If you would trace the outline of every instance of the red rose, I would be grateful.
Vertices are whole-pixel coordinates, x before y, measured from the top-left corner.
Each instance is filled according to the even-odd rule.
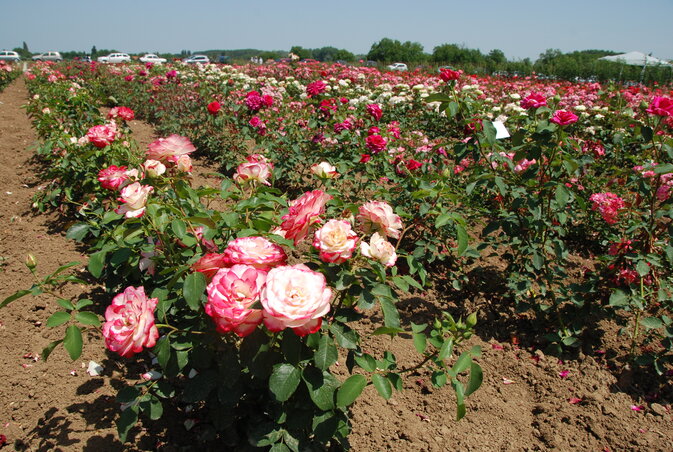
[[[359,162],[362,163],[366,163],[371,159],[371,155],[367,154],[361,154],[361,158]]]
[[[662,116],[666,116],[673,117],[673,100],[665,97],[655,96],[646,111],[650,114],[655,115]]]
[[[563,110],[557,110],[551,119],[551,122],[562,126],[569,125],[574,123],[578,121],[578,116],[571,112]]]
[[[406,164],[406,166],[409,171],[413,171],[422,167],[422,163],[417,161],[413,159],[410,159]]]
[[[454,81],[459,79],[462,72],[463,71],[454,71],[450,69],[446,68],[440,70],[440,78],[445,82]]]
[[[376,153],[383,151],[386,147],[387,143],[384,137],[377,134],[373,134],[366,138],[366,145],[371,152]]]
[[[207,107],[208,110],[210,114],[214,115],[218,114],[221,109],[221,105],[218,101],[214,101],[210,103],[209,103]]]

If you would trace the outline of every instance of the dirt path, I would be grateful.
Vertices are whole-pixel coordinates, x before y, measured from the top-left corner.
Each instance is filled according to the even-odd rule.
[[[549,451],[553,450],[632,451],[671,451],[673,442],[673,414],[665,408],[673,399],[670,393],[658,394],[657,404],[645,403],[642,411],[633,411],[630,406],[642,403],[637,381],[617,380],[604,355],[586,356],[564,363],[553,357],[507,344],[500,346],[490,337],[499,327],[496,319],[473,342],[483,347],[484,386],[468,400],[468,417],[455,424],[455,406],[451,389],[431,389],[426,373],[409,378],[406,391],[384,402],[370,386],[354,406],[352,445],[355,451],[393,450],[398,451]],[[72,363],[62,348],[58,348],[47,362],[31,360],[50,342],[63,336],[61,328],[53,331],[43,324],[57,306],[49,297],[19,299],[0,312],[0,434],[7,435],[10,450],[42,450],[83,451],[157,450],[157,443],[195,444],[181,426],[152,426],[134,433],[134,448],[125,448],[117,441],[114,424],[119,408],[113,397],[125,377],[133,379],[141,372],[139,364],[128,370],[122,361],[106,354],[99,336],[86,337],[82,358]],[[0,210],[0,300],[33,282],[23,262],[30,251],[38,258],[40,275],[71,261],[86,262],[86,258],[62,233],[67,227],[56,214],[34,215],[29,206],[39,183],[30,160],[37,139],[21,106],[27,101],[27,92],[21,79],[0,93]],[[141,150],[155,138],[152,127],[135,120],[131,125]],[[429,300],[417,299],[402,303],[402,318],[414,321]],[[411,361],[413,345],[410,340],[399,340],[392,347],[402,366]],[[217,185],[217,181],[206,176],[215,169],[196,161],[195,184]],[[103,365],[105,371],[102,377],[89,377],[85,368],[91,359]],[[101,295],[84,292],[92,288],[68,287],[65,296],[97,297]],[[388,346],[381,337],[368,351],[373,353]],[[438,304],[438,296],[431,296],[431,303]],[[170,446],[160,450],[178,450]]]

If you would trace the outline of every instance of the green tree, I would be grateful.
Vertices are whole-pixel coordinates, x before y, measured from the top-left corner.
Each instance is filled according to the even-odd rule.
[[[91,49],[91,58],[94,59],[96,58],[97,54],[97,49],[95,45],[93,45]]]
[[[305,49],[301,46],[294,46],[290,49],[290,53],[292,53],[296,55],[301,59],[306,59],[313,58],[311,49]]]
[[[393,40],[389,38],[383,38],[382,40],[373,44],[367,56],[368,59],[380,62],[392,62],[396,61],[403,62],[420,62],[425,61],[427,57],[424,52],[423,47],[420,43],[407,41],[403,43],[397,40]]]

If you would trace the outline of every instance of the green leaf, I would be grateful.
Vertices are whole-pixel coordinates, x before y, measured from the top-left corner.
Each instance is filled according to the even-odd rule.
[[[71,314],[67,312],[62,311],[58,311],[53,314],[48,318],[46,322],[46,326],[51,327],[55,327],[63,324],[67,322],[71,318]]]
[[[3,300],[0,304],[0,308],[2,308],[6,306],[12,302],[22,297],[31,293],[31,290],[20,290],[11,295]]]
[[[89,256],[88,269],[91,274],[96,278],[100,278],[103,268],[104,268],[107,251],[101,251],[94,253]]]
[[[179,219],[176,219],[171,222],[171,227],[176,236],[180,239],[184,238],[186,234],[186,227],[185,222]]]
[[[122,412],[116,424],[117,428],[118,435],[120,442],[125,443],[128,433],[133,426],[137,423],[138,419],[138,410],[137,406],[131,406]]]
[[[64,340],[64,346],[70,357],[73,361],[77,359],[81,356],[82,350],[82,337],[80,328],[74,325],[72,325],[67,328]]]
[[[381,335],[385,334],[393,336],[404,332],[404,329],[396,327],[388,327],[384,326],[376,329],[372,334],[373,335]]]
[[[417,351],[417,352],[422,354],[425,350],[427,343],[426,335],[423,333],[413,333],[412,338],[413,336],[413,340],[414,346]]]
[[[327,411],[335,408],[335,393],[341,384],[330,372],[323,372],[313,367],[308,367],[303,372],[302,377],[306,384],[312,401],[321,410]]]
[[[156,397],[152,397],[149,402],[149,411],[148,413],[151,420],[157,420],[161,418],[163,414],[163,406],[160,400]]]
[[[623,307],[628,305],[628,301],[629,299],[628,295],[624,292],[620,290],[616,290],[610,297],[609,301],[609,305],[615,307]]]
[[[497,131],[495,127],[492,122],[487,120],[482,121],[483,130],[486,140],[486,142],[492,145],[495,144],[496,140]]]
[[[435,221],[435,228],[439,228],[445,225],[454,219],[454,214],[451,212],[446,212],[437,216],[436,220]]]
[[[481,367],[477,363],[471,362],[470,376],[465,394],[466,397],[476,391],[481,385],[483,381],[483,372]]]
[[[384,399],[388,400],[392,395],[392,387],[389,380],[384,376],[380,374],[372,374],[372,381],[374,386],[378,392]]]
[[[461,257],[467,248],[468,244],[468,235],[466,229],[461,225],[456,223],[455,226],[457,233],[458,246],[457,251],[458,255]]]
[[[638,274],[642,277],[646,276],[650,271],[650,267],[646,262],[642,260],[637,263],[636,268]]]
[[[456,394],[457,412],[456,420],[458,421],[464,417],[466,413],[466,409],[464,401],[464,388],[462,384],[458,380],[454,378],[452,381],[452,385]]]
[[[301,339],[295,334],[288,331],[284,331],[281,346],[281,350],[287,361],[292,364],[296,366],[299,362],[301,357],[302,345]]]
[[[338,351],[331,337],[327,335],[323,335],[320,339],[318,349],[314,355],[314,361],[317,367],[322,370],[327,370],[338,358]]]
[[[661,328],[665,325],[664,324],[662,320],[656,317],[647,317],[641,319],[640,323],[648,329],[657,329]]]
[[[647,142],[651,141],[653,137],[653,132],[652,128],[645,126],[644,125],[641,129],[641,134],[644,140]]]
[[[205,276],[199,272],[195,272],[188,275],[185,279],[183,287],[183,294],[187,303],[191,309],[197,311],[201,306],[200,300],[203,293],[204,293],[206,286]]]
[[[345,380],[337,392],[337,407],[346,407],[351,405],[357,398],[360,395],[367,384],[367,379],[362,375],[353,375]]]
[[[532,262],[535,269],[539,270],[543,267],[544,263],[544,258],[539,254],[535,252],[533,253]]]
[[[297,388],[300,382],[301,375],[300,370],[291,364],[283,363],[274,365],[272,373],[269,379],[269,389],[277,401],[284,402],[290,398]]]
[[[123,404],[130,403],[136,400],[141,394],[141,392],[139,388],[135,386],[125,386],[117,392],[116,400],[118,403]]]
[[[74,306],[70,300],[60,298],[56,300],[57,304],[67,310],[73,310],[75,309]]]
[[[43,361],[47,361],[48,358],[57,345],[58,345],[64,341],[62,340],[57,340],[52,342],[48,345],[42,350],[41,357]]]
[[[170,341],[168,336],[162,336],[157,342],[152,351],[156,355],[159,365],[164,369],[167,367],[170,356],[171,349],[170,345]]]
[[[188,402],[193,402],[193,403],[207,400],[211,392],[217,387],[219,380],[219,375],[214,369],[210,369],[198,374],[189,380],[188,380],[182,395],[183,401]]]
[[[392,299],[380,297],[379,300],[380,305],[383,312],[384,320],[384,325],[387,327],[396,328],[400,328],[400,322],[399,313]]]
[[[466,351],[462,353],[452,368],[452,372],[457,375],[466,370],[470,365],[472,361],[470,353]]]
[[[450,102],[454,99],[445,94],[439,93],[434,93],[436,94],[432,94],[425,98],[426,103],[439,102]]]
[[[291,451],[285,444],[281,443],[274,443],[269,450],[269,452],[291,452]]]
[[[445,340],[440,349],[440,350],[438,354],[438,359],[441,360],[448,359],[446,358],[450,357],[453,351],[453,344],[454,346],[453,338],[448,338],[450,339]]]
[[[354,360],[360,367],[369,372],[374,372],[377,367],[376,360],[370,355],[365,353],[361,355],[355,355]]]
[[[668,164],[663,164],[657,165],[654,169],[654,173],[657,174],[664,174],[668,173],[673,172],[673,164],[667,163]]]
[[[66,238],[77,241],[77,242],[81,242],[87,234],[90,228],[89,224],[83,223],[77,223],[68,229],[66,234]]]
[[[567,189],[563,184],[559,184],[556,189],[555,194],[556,201],[559,206],[563,207],[568,203],[569,199],[569,193]]]
[[[83,308],[94,304],[94,302],[92,300],[88,299],[81,299],[75,304],[74,309],[79,310],[83,309]]]
[[[353,349],[357,348],[359,340],[358,334],[348,326],[340,323],[334,322],[329,327],[330,332],[334,335],[336,339],[338,344],[342,347],[348,349]]]
[[[85,311],[77,312],[75,316],[75,320],[83,324],[87,325],[91,325],[100,326],[101,323],[99,317],[95,314],[91,312]]]

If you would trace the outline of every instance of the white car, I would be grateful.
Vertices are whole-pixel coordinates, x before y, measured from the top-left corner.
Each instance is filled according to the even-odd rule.
[[[154,54],[145,54],[144,56],[140,57],[139,61],[145,63],[162,64],[167,62],[167,59],[163,58],[161,58],[158,56]]]
[[[17,62],[21,60],[20,56],[17,52],[13,51],[2,50],[1,52],[0,50],[0,61],[10,62],[17,61]]]
[[[408,69],[407,65],[403,63],[394,63],[386,67],[392,71],[407,71]]]
[[[45,52],[38,55],[33,56],[31,60],[38,61],[54,61],[58,62],[63,60],[63,58],[59,52],[53,51],[48,51],[50,52]]]
[[[183,62],[187,64],[209,64],[210,62],[209,57],[205,55],[193,55],[189,57],[184,59],[183,58]]]
[[[98,57],[97,61],[101,63],[127,63],[131,61],[130,56],[125,53],[111,53],[110,55]]]

